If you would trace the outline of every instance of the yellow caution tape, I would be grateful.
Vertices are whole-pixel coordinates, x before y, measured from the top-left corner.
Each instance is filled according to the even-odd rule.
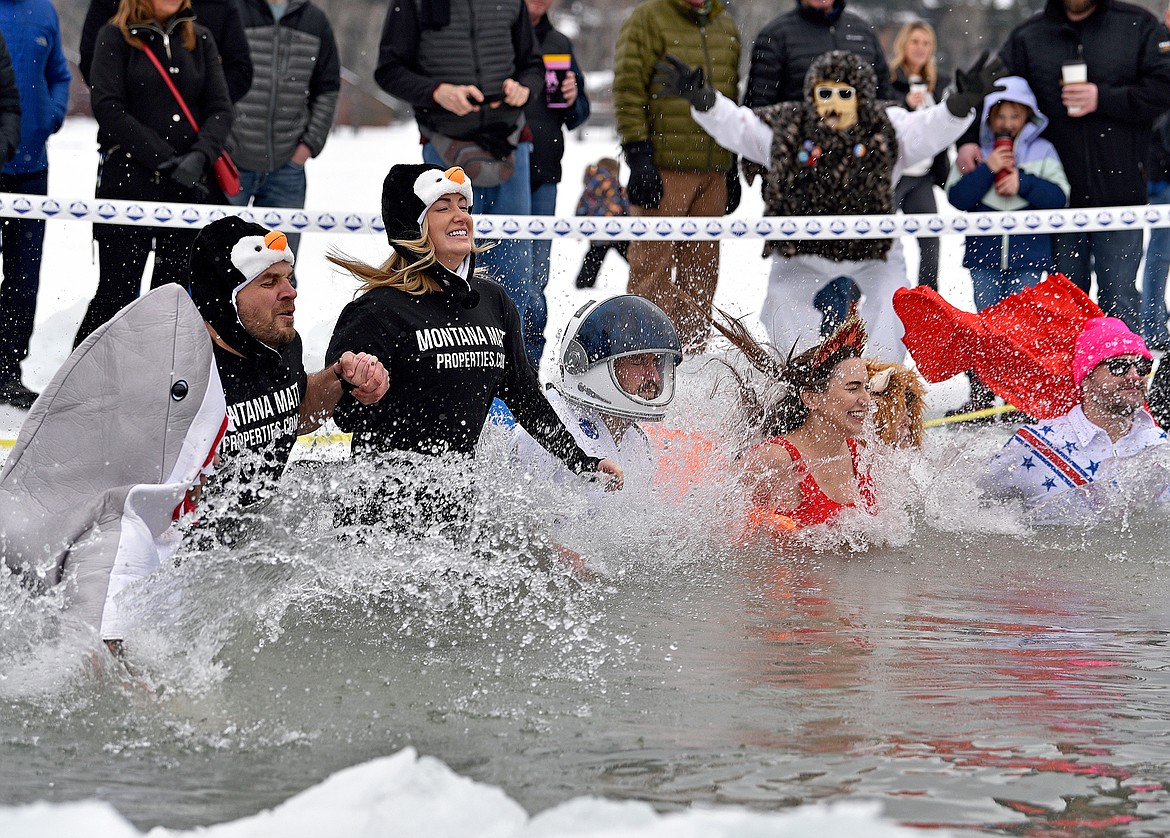
[[[348,444],[352,441],[352,433],[317,433],[304,435],[297,438],[297,442],[302,446],[313,448],[314,447],[327,445]]]
[[[945,416],[923,422],[923,427],[932,427],[981,419],[1017,411],[1017,408],[1011,405],[1003,405],[950,416]]]

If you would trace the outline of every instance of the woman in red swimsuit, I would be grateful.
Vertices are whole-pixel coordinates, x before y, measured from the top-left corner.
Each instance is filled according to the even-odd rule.
[[[867,339],[863,323],[852,317],[820,345],[781,365],[757,344],[746,348],[740,342],[746,335],[725,332],[760,370],[787,384],[781,397],[768,404],[753,395],[746,400],[756,425],[766,438],[748,451],[741,460],[745,480],[751,491],[751,522],[775,529],[790,529],[829,522],[844,508],[860,506],[871,513],[875,507],[869,471],[859,463],[859,445],[856,438],[863,433],[870,411],[867,367],[861,357]]]

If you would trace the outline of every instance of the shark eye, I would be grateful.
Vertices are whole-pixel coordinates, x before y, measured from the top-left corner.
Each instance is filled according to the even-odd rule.
[[[181,401],[188,395],[189,389],[188,383],[184,380],[178,380],[172,385],[171,392],[171,396],[174,401]]]

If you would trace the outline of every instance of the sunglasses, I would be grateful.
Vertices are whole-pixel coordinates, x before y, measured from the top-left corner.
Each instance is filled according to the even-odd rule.
[[[855,91],[852,87],[843,88],[819,87],[814,91],[817,98],[827,102],[836,96],[842,100],[847,101],[853,98]]]
[[[1111,375],[1117,377],[1127,375],[1131,367],[1135,369],[1140,377],[1149,376],[1153,368],[1153,359],[1142,357],[1134,359],[1122,357],[1114,357],[1103,362]]]

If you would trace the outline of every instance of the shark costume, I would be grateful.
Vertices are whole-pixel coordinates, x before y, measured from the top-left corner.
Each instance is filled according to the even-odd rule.
[[[7,564],[28,586],[44,588],[68,582],[68,613],[98,629],[103,640],[122,640],[126,627],[116,595],[133,582],[149,574],[172,550],[165,537],[173,522],[190,506],[185,494],[207,470],[228,424],[224,395],[203,320],[180,285],[168,284],[153,290],[121,310],[76,348],[34,405],[0,474],[0,550]]]
[[[876,98],[876,78],[870,65],[852,53],[833,50],[814,60],[805,78],[803,101],[781,103],[756,109],[740,107],[705,84],[701,69],[692,69],[670,56],[659,67],[663,95],[682,95],[690,100],[695,121],[724,147],[742,155],[746,172],[763,172],[766,214],[778,216],[824,216],[893,213],[895,182],[909,166],[931,159],[955,140],[971,122],[979,97],[965,91],[947,98],[946,106],[912,112]],[[761,318],[773,345],[785,352],[809,347],[818,341],[822,315],[813,302],[817,292],[838,276],[850,276],[864,294],[860,312],[869,329],[871,351],[881,359],[897,361],[905,354],[899,342],[902,330],[892,306],[893,292],[908,283],[900,244],[889,239],[837,239],[831,240],[767,241],[763,255],[774,257]],[[986,85],[982,62],[960,81]]]

